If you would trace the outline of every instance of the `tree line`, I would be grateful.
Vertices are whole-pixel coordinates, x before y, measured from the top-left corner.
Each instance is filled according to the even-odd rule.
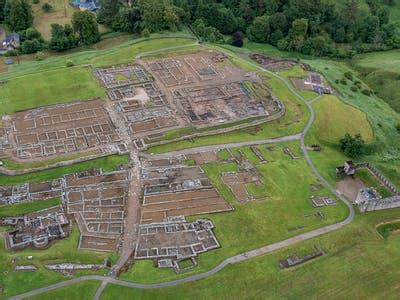
[[[152,32],[175,31],[189,25],[203,41],[216,42],[227,42],[228,37],[237,46],[242,46],[244,37],[253,42],[272,44],[282,50],[299,52],[310,55],[319,56],[350,57],[356,53],[391,49],[400,47],[399,31],[389,18],[389,7],[396,4],[394,0],[347,0],[341,1],[327,0],[133,0],[100,0],[101,7],[96,16],[89,12],[75,12],[70,25],[52,25],[52,37],[48,47],[53,50],[62,51],[83,44],[96,43],[99,39],[97,23],[103,24],[113,30],[146,36]],[[4,21],[10,29],[18,31],[26,30],[32,26],[33,18],[28,0],[0,0],[0,21]]]

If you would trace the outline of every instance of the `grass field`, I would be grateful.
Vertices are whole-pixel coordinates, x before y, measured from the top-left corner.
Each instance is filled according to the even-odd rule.
[[[397,299],[399,294],[398,278],[400,277],[400,256],[398,252],[400,245],[400,236],[391,236],[385,242],[375,229],[376,224],[383,221],[398,218],[400,211],[398,210],[383,211],[361,215],[357,215],[354,222],[339,231],[269,254],[234,265],[228,266],[218,273],[209,278],[169,288],[148,290],[140,289],[131,289],[112,285],[108,285],[101,299],[153,299],[161,295],[165,299],[317,299],[376,299],[384,297],[386,299]],[[283,270],[278,269],[278,261],[293,253],[302,254],[313,251],[314,245],[319,245],[326,251],[327,255],[291,269]]]
[[[0,206],[0,218],[4,217],[8,217],[19,216],[31,213],[37,211],[55,206],[61,204],[61,203],[60,199],[47,199],[49,200],[45,200],[26,202],[10,205]]]
[[[41,300],[45,299],[60,300],[77,300],[75,299],[87,300],[92,299],[96,291],[100,284],[100,282],[96,281],[86,281],[79,283],[63,288],[48,292],[32,297],[26,299],[33,300]]]
[[[31,74],[10,79],[4,84],[0,85],[0,92],[2,96],[0,99],[0,115],[8,114],[14,112],[53,104],[92,99],[105,96],[105,92],[96,79],[92,75],[90,70],[86,68],[76,67],[72,68],[67,68]]]
[[[128,155],[112,155],[110,156],[80,163],[69,166],[55,168],[42,171],[34,172],[22,175],[15,176],[11,176],[0,174],[0,179],[1,185],[10,185],[23,183],[28,182],[40,182],[48,180],[52,180],[60,177],[64,175],[76,172],[80,172],[91,169],[96,168],[100,168],[104,171],[110,171],[114,170],[119,166],[128,162],[129,158]]]
[[[156,269],[151,261],[137,261],[131,271],[122,275],[123,279],[142,282],[156,282],[172,279],[207,270],[215,266],[227,257],[296,235],[320,227],[337,222],[345,218],[347,214],[347,209],[341,202],[336,206],[317,209],[325,214],[325,219],[321,219],[315,216],[306,216],[318,210],[312,208],[310,199],[311,195],[330,195],[330,192],[323,188],[317,192],[311,192],[311,184],[319,184],[319,182],[308,167],[304,158],[293,160],[287,155],[283,153],[283,147],[290,147],[295,154],[300,156],[301,151],[298,142],[289,143],[276,145],[274,151],[267,150],[266,146],[258,146],[269,163],[265,164],[261,163],[248,147],[240,149],[244,154],[258,169],[263,177],[263,185],[249,184],[248,189],[250,194],[264,199],[241,204],[237,201],[228,187],[224,185],[220,177],[221,173],[238,170],[238,166],[233,163],[211,163],[203,165],[203,169],[222,195],[234,208],[233,212],[213,214],[202,216],[212,220],[216,227],[215,232],[217,237],[223,248],[200,255],[198,267],[177,276],[172,270],[165,270]],[[305,226],[301,229],[293,230],[296,226]],[[235,155],[239,150],[232,150]],[[189,219],[196,219],[199,217],[192,217]]]

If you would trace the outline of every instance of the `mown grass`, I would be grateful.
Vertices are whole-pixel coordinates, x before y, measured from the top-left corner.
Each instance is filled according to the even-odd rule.
[[[53,199],[43,200],[26,202],[10,205],[8,205],[0,206],[0,218],[5,217],[21,216],[27,214],[37,211],[56,206],[57,205],[61,204],[61,203],[60,199],[57,198]]]
[[[119,166],[128,162],[129,158],[128,155],[112,155],[107,157],[96,159],[68,166],[34,172],[22,175],[15,176],[11,176],[0,174],[0,179],[1,185],[10,185],[23,183],[30,182],[39,182],[56,179],[64,175],[76,172],[80,172],[91,169],[96,168],[100,168],[104,171],[113,171]]]
[[[51,299],[54,300],[77,300],[75,299],[87,300],[92,299],[97,290],[100,285],[100,281],[85,281],[73,285],[58,289],[48,292],[35,296],[26,299],[35,300]]]
[[[164,299],[298,299],[362,299],[381,298],[383,294],[386,299],[398,299],[398,279],[400,275],[400,256],[398,252],[400,245],[400,236],[394,236],[385,241],[379,236],[375,229],[375,225],[380,222],[398,217],[399,209],[358,215],[354,222],[340,230],[272,253],[237,264],[228,266],[216,274],[208,278],[172,287],[154,290],[138,289],[131,289],[113,285],[108,285],[102,296],[103,300],[119,298],[117,299],[153,299],[162,294]],[[314,245],[318,245],[328,253],[324,256],[294,268],[285,270],[280,270],[277,263],[291,254],[299,254],[312,252]]]
[[[265,145],[258,147],[269,163],[263,164],[248,147],[239,149],[249,160],[253,162],[261,173],[263,182],[261,186],[253,184],[248,185],[249,193],[261,199],[244,204],[240,204],[235,198],[231,191],[222,181],[220,175],[225,172],[238,171],[238,166],[234,163],[210,163],[203,165],[203,169],[221,194],[234,208],[233,212],[213,214],[201,216],[211,219],[216,227],[215,233],[222,247],[199,256],[199,265],[192,270],[187,271],[183,274],[176,275],[172,270],[162,270],[155,268],[152,262],[142,261],[136,261],[132,269],[128,273],[122,274],[122,279],[141,282],[158,282],[173,279],[208,270],[215,266],[227,257],[296,235],[320,227],[337,222],[347,217],[347,209],[341,202],[336,206],[317,209],[325,214],[326,219],[321,219],[314,216],[306,216],[318,211],[311,206],[310,197],[314,195],[332,195],[329,191],[324,188],[317,192],[312,192],[310,185],[320,183],[308,167],[304,158],[293,160],[287,155],[283,153],[283,147],[288,147],[299,156],[301,152],[298,142],[275,145],[274,151],[268,150]],[[233,149],[233,155],[239,155],[238,149]],[[298,226],[305,226],[298,231],[292,229]],[[198,215],[188,219],[199,219]]]

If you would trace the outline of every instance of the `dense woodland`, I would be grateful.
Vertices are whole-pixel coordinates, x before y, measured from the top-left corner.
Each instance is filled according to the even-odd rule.
[[[146,36],[151,33],[165,30],[176,31],[188,26],[204,41],[215,42],[228,42],[241,47],[245,38],[251,41],[271,44],[282,50],[293,51],[316,56],[350,57],[356,53],[400,48],[400,32],[389,19],[389,10],[395,0],[346,0],[342,1],[326,0],[161,0],[101,0],[101,8],[96,15],[89,12],[75,12],[71,24],[63,26],[56,24],[52,24],[52,39],[48,44],[44,42],[39,33],[32,28],[33,19],[29,0],[0,0],[0,22],[4,22],[10,30],[20,32],[23,38],[22,53],[33,53],[46,47],[58,51],[66,50],[81,44],[91,44],[97,42],[100,38],[96,22],[106,25],[113,30]]]
[[[138,33],[144,31],[178,30],[182,25],[190,25],[197,35],[206,41],[215,42],[227,40],[227,35],[233,35],[232,42],[238,46],[242,45],[242,37],[246,37],[252,41],[272,44],[282,50],[295,51],[317,56],[326,56],[347,57],[356,53],[396,48],[400,47],[400,38],[396,26],[389,21],[389,12],[390,6],[395,4],[393,0],[366,0],[367,7],[358,0],[335,1],[331,0],[172,0],[165,1],[153,0],[135,0],[130,8],[123,1],[107,0],[102,0],[103,7],[98,14],[98,21],[118,30]]]

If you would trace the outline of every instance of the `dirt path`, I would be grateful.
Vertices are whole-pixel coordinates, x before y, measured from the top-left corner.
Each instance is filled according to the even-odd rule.
[[[130,183],[126,206],[124,231],[121,238],[122,244],[120,250],[120,257],[116,265],[112,269],[109,275],[115,277],[131,257],[135,248],[138,230],[138,226],[140,221],[140,205],[141,183],[140,172],[141,166],[138,149],[134,145],[124,121],[119,114],[116,113],[112,107],[112,102],[107,100],[106,107],[119,135],[126,144],[128,148],[130,157],[130,162],[129,177]]]

